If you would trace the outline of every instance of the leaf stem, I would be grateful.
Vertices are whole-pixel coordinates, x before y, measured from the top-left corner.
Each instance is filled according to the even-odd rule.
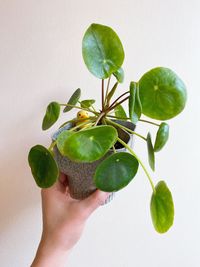
[[[111,77],[111,75],[108,79],[106,91],[105,100],[105,106],[107,103],[107,99],[109,88]]]
[[[70,132],[75,130],[85,125],[90,124],[91,124],[93,120],[85,119],[83,122],[78,125],[77,125],[73,127],[69,130]]]
[[[140,159],[130,147],[122,140],[118,137],[117,139],[130,153],[137,159],[144,171],[146,175],[147,176],[151,186],[154,194],[156,193],[156,190],[151,177],[146,168]]]
[[[100,113],[100,114],[95,123],[95,126],[97,126],[101,119],[105,116],[105,112],[104,112]]]
[[[124,126],[122,126],[122,125],[112,121],[113,120],[106,119],[108,122],[112,124],[125,130],[128,132],[130,132],[132,134],[136,135],[146,141],[148,140],[143,136],[139,134],[134,131],[133,131],[128,128]]]
[[[57,141],[55,140],[56,141],[52,141],[51,145],[49,146],[48,150],[51,152],[53,148],[56,144]]]
[[[112,111],[110,110],[115,109],[115,107],[121,104],[128,99],[129,99],[129,96],[125,98],[124,99],[117,103],[113,106],[111,108],[111,105],[108,109],[108,111]]]
[[[119,119],[124,120],[130,120],[130,118],[128,117],[121,117],[109,115],[105,115],[108,117],[115,118],[116,119],[118,119],[121,120]]]
[[[139,119],[139,121],[144,122],[151,124],[152,124],[159,127],[161,125],[158,124],[147,120]]]
[[[104,111],[104,79],[102,79],[102,111]]]
[[[114,144],[112,148],[114,152],[115,154],[116,152],[116,150]]]
[[[93,110],[93,111],[97,113],[97,112],[93,105],[91,105],[91,107]]]
[[[82,110],[86,110],[86,111],[96,114],[97,114],[99,113],[88,108],[83,108],[78,106],[67,104],[58,104],[61,106],[67,106],[75,108]]]
[[[118,100],[128,93],[130,92],[128,91],[126,92],[121,95],[111,104],[109,108],[112,108],[114,104],[116,104]]]

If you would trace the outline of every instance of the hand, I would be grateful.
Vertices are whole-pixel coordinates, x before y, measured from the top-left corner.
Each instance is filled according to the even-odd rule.
[[[71,198],[68,191],[67,178],[64,174],[61,174],[58,182],[50,188],[41,190],[42,200],[43,224],[43,231],[41,240],[35,259],[31,266],[34,267],[46,267],[57,266],[55,267],[63,266],[66,262],[67,256],[71,248],[77,243],[81,236],[86,221],[92,212],[105,202],[105,201],[110,194],[97,190],[90,196],[83,200],[76,200]]]

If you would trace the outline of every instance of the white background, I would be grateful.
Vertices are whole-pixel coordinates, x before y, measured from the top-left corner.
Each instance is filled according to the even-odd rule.
[[[30,147],[38,143],[48,145],[50,141],[50,136],[59,124],[44,133],[41,129],[41,123],[46,106],[51,100],[66,102],[76,88],[82,88],[84,98],[100,97],[100,81],[91,75],[84,65],[81,53],[81,40],[86,28],[93,22],[105,24],[114,28],[122,40],[126,53],[124,68],[126,77],[123,85],[119,87],[122,92],[127,89],[130,80],[138,80],[143,73],[156,66],[164,66],[173,69],[186,83],[188,90],[188,105],[182,114],[169,122],[171,127],[170,139],[166,147],[156,156],[156,172],[153,176],[155,182],[161,179],[165,179],[173,194],[176,212],[174,225],[167,234],[159,235],[153,230],[149,210],[151,188],[142,170],[128,187],[118,193],[114,201],[94,213],[88,222],[84,235],[73,251],[66,266],[73,267],[160,267],[196,267],[200,266],[200,204],[199,141],[200,124],[199,119],[200,91],[200,0],[194,0],[105,0],[98,1],[86,0],[82,1],[72,0],[0,0],[0,126],[0,176],[0,267],[24,267],[29,266],[34,256],[41,233],[41,219],[40,192],[33,181],[27,161],[27,155]],[[136,138],[135,150],[146,163],[146,149],[142,141]],[[137,131],[145,134],[144,124],[139,124]],[[71,117],[72,113],[62,117],[61,122]],[[147,130],[152,128],[147,125]]]

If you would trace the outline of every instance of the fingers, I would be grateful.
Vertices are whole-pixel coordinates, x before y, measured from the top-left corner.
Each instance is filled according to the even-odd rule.
[[[96,190],[94,193],[87,198],[83,200],[82,199],[82,204],[83,204],[85,208],[88,213],[88,215],[90,214],[100,206],[104,204],[107,198],[109,197],[110,193],[101,191],[100,190]]]
[[[65,193],[68,185],[68,180],[66,175],[60,172],[59,178],[58,179],[54,185],[49,188],[42,189],[41,192],[42,195],[45,194],[56,192],[58,191],[62,193]]]

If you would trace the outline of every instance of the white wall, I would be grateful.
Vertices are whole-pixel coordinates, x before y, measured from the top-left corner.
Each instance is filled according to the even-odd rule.
[[[164,178],[173,192],[176,210],[174,227],[166,235],[159,235],[153,229],[149,212],[149,204],[151,189],[142,169],[129,187],[118,193],[116,199],[105,207],[99,209],[90,219],[83,237],[72,253],[67,266],[72,267],[142,267],[149,266],[178,267],[200,267],[200,210],[199,137],[199,121],[200,37],[199,33],[200,23],[200,0],[194,0],[104,0],[98,1],[86,0],[82,1],[72,0],[0,0],[0,90],[1,94],[0,114],[1,129],[0,134],[0,171],[1,175],[0,186],[0,267],[24,267],[29,265],[33,257],[40,237],[41,225],[40,193],[33,180],[27,162],[27,154],[31,146],[37,143],[47,145],[50,141],[49,136],[57,128],[55,127],[46,132],[41,132],[41,123],[46,105],[52,100],[65,102],[74,90],[80,86],[83,90],[84,97],[98,97],[100,82],[89,73],[83,63],[81,53],[81,40],[84,32],[91,22],[95,22],[109,25],[117,31],[125,47],[126,55],[124,66],[127,78],[120,90],[126,90],[130,80],[137,80],[145,72],[154,66],[166,66],[171,68],[183,78],[188,88],[188,100],[186,109],[182,114],[170,122],[171,130],[169,143],[157,158],[157,170],[154,182]],[[146,160],[146,152],[142,143],[137,138],[135,148],[142,159]],[[137,127],[139,132],[144,132],[144,124]]]

